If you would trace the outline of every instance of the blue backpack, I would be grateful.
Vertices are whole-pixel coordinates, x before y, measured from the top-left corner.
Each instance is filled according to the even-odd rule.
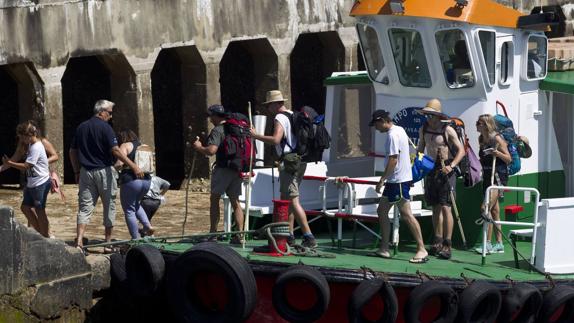
[[[512,121],[508,117],[503,115],[498,114],[494,116],[494,120],[498,131],[507,143],[508,150],[511,156],[511,162],[507,166],[509,175],[513,175],[519,172],[521,168],[521,162],[519,153],[517,145],[518,141],[518,137],[514,129]]]

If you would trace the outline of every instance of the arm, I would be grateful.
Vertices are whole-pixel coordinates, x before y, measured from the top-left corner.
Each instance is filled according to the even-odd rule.
[[[160,185],[160,194],[163,195],[168,191],[170,187],[170,183],[168,181],[161,179],[160,180],[161,184]]]
[[[453,160],[450,165],[444,167],[443,173],[447,174],[451,172],[460,162],[465,155],[465,151],[463,145],[458,138],[456,132],[452,127],[448,126],[445,130],[446,132],[447,142],[451,143],[457,150],[457,154],[453,158]]]
[[[209,145],[205,147],[203,147],[200,141],[201,140],[197,140],[193,143],[193,147],[196,151],[205,156],[212,156],[216,154],[218,149],[218,145]]]
[[[132,170],[136,176],[136,177],[140,179],[144,177],[144,173],[140,170],[138,166],[125,155],[124,154],[117,145],[112,147],[111,152],[114,157],[115,157],[124,164],[129,166]]]
[[[79,163],[78,154],[78,150],[76,149],[70,148],[69,153],[70,162],[72,166],[74,174],[75,174],[76,182],[77,184],[79,181],[79,176],[81,167]]]
[[[499,135],[495,136],[498,147],[498,148],[493,151],[492,155],[503,160],[507,165],[511,162],[512,158],[508,150],[508,146],[505,140]]]
[[[280,121],[275,120],[274,123],[274,132],[272,136],[267,136],[258,134],[253,127],[251,130],[251,134],[254,139],[259,140],[267,144],[273,145],[277,145],[280,144],[282,139],[283,139],[284,131],[283,126],[278,122]]]
[[[122,143],[119,147],[120,152],[125,156],[129,156],[128,155],[133,149],[133,144],[130,142],[125,142],[127,143]],[[114,165],[117,169],[124,165],[124,164],[119,158]]]
[[[51,164],[59,160],[59,156],[58,156],[57,152],[52,144],[45,138],[43,138],[42,141],[41,141],[46,151],[46,152],[48,159],[48,163]]]
[[[425,147],[426,145],[423,131],[423,127],[420,127],[419,132],[419,139],[417,147],[417,152],[420,153],[424,153]]]
[[[33,167],[33,165],[26,162],[23,163],[15,162],[4,156],[3,159],[2,158],[4,168],[8,168],[10,167],[15,168],[19,170],[24,171],[32,167]]]
[[[395,168],[398,163],[398,155],[393,155],[388,157],[388,161],[384,172],[379,181],[379,182],[376,187],[376,191],[380,194],[380,190],[383,186],[386,179],[392,174],[393,174]]]

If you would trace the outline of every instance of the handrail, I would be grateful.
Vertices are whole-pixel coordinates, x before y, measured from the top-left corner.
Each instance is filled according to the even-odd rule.
[[[532,245],[533,243],[530,262],[533,267],[535,260],[535,253],[537,229],[540,225],[538,222],[538,209],[541,204],[540,199],[540,192],[535,188],[521,187],[497,186],[493,185],[487,188],[484,197],[484,212],[482,216],[485,220],[483,223],[483,234],[482,257],[482,265],[485,265],[486,261],[486,246],[488,226],[489,223],[504,225],[513,225],[529,227],[533,227]],[[490,211],[490,192],[495,189],[508,191],[529,192],[534,192],[536,205],[535,204],[533,223],[524,222],[495,221],[491,218]]]

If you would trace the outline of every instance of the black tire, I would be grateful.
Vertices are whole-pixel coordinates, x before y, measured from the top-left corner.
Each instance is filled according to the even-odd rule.
[[[178,257],[168,274],[167,285],[167,295],[173,314],[179,322],[239,322],[248,319],[257,304],[257,289],[255,277],[247,261],[231,248],[217,243],[206,242],[198,244]],[[215,292],[221,294],[226,292],[228,302],[222,308],[214,309],[213,302],[206,306],[200,298],[207,294],[211,294],[212,288],[216,287],[206,279],[212,277],[217,277],[225,285]],[[206,287],[208,293],[200,293],[196,288]],[[197,282],[204,283],[201,287]]]
[[[535,286],[525,283],[516,283],[506,294],[503,298],[500,312],[497,319],[498,322],[527,323],[535,322],[543,300],[541,292]]]
[[[348,308],[348,314],[349,322],[354,323],[372,322],[391,323],[395,323],[398,313],[398,302],[396,294],[391,285],[382,279],[363,280],[354,290],[349,301]],[[362,313],[362,308],[377,294],[381,297],[384,303],[384,309],[379,318],[375,321],[371,321],[365,318]]]
[[[318,320],[325,312],[329,306],[330,298],[330,289],[328,283],[322,274],[317,270],[307,266],[299,265],[295,265],[290,267],[278,276],[272,290],[272,301],[275,309],[282,318],[290,322],[312,322]],[[287,288],[290,283],[303,281],[306,283],[311,284],[315,292],[316,298],[314,304],[305,310],[298,309],[290,304],[287,294]]]
[[[502,297],[499,289],[495,286],[487,282],[481,281],[475,281],[462,292],[460,296],[457,322],[482,323],[495,322],[501,307]]]
[[[138,245],[129,250],[126,257],[126,269],[128,285],[133,295],[140,297],[149,297],[153,296],[160,286],[164,277],[165,269],[165,263],[161,252],[153,246],[149,245]]]
[[[110,266],[111,288],[115,288],[122,284],[126,281],[127,277],[126,270],[126,256],[119,253],[112,253],[109,259],[110,261]]]
[[[538,316],[537,321],[542,323],[551,322],[561,323],[574,322],[574,288],[562,285],[558,285],[545,294],[542,307]],[[563,305],[562,312],[559,317],[553,318],[554,315]],[[552,317],[554,320],[550,321]]]
[[[420,323],[419,317],[423,308],[428,301],[435,297],[439,297],[441,301],[441,305],[440,312],[436,320],[432,322],[439,323],[447,323],[454,322],[457,316],[458,296],[452,288],[444,284],[437,281],[426,281],[412,290],[406,303],[404,312],[405,322],[410,323]]]

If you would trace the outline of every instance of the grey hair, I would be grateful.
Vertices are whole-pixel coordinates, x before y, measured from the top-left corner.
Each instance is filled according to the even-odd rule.
[[[105,110],[107,109],[105,108],[113,108],[115,104],[115,103],[112,102],[107,100],[101,99],[103,100],[98,100],[95,104],[93,109],[94,115],[96,115]]]

